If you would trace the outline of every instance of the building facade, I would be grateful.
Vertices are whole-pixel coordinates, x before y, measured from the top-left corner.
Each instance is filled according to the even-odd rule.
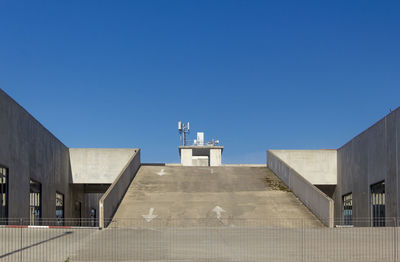
[[[84,200],[83,187],[74,187],[69,184],[71,176],[71,170],[69,158],[69,149],[26,111],[4,92],[0,89],[0,167],[2,179],[2,211],[0,215],[0,219],[28,218],[33,225],[39,218],[53,218],[60,217],[77,218],[84,217]]]
[[[335,198],[335,219],[339,222],[346,224],[373,226],[393,225],[396,218],[400,217],[400,178],[399,168],[400,162],[400,108],[398,108],[341,147],[337,151],[337,184]]]
[[[111,218],[127,187],[128,182],[132,180],[140,165],[140,150],[132,148],[124,149],[71,149],[66,146],[0,88],[0,223],[6,223],[11,219],[23,218],[31,224],[39,224],[46,219],[97,219],[99,210],[107,210],[102,214],[103,220]],[[295,150],[269,150],[268,166],[282,179],[307,207],[330,225],[332,220],[337,224],[368,226],[387,226],[398,225],[400,214],[400,107],[336,150],[303,151]],[[220,156],[216,162],[209,151],[192,154],[191,150],[199,150],[203,147],[183,147],[179,149],[190,149],[189,165],[193,165],[193,156],[208,156],[206,165],[215,166],[221,165]],[[214,147],[222,152],[223,147]],[[99,203],[106,203],[101,209]],[[116,181],[124,174],[123,179]]]
[[[86,221],[91,225],[96,225],[99,215],[99,200],[133,157],[140,159],[139,150],[131,148],[121,149],[91,148],[68,148],[7,94],[0,88],[0,211],[0,223],[16,222],[22,218],[24,222],[33,225],[42,224],[46,221],[75,221],[79,225]]]
[[[358,226],[374,226],[378,227],[400,225],[400,169],[400,107],[355,137],[338,149],[328,150],[267,150],[267,165],[280,177],[308,208],[322,220],[331,226],[335,225]],[[300,179],[305,183],[293,183]],[[333,213],[331,209],[330,202],[334,204]]]

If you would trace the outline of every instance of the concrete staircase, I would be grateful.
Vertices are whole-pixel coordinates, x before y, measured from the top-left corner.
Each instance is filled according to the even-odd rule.
[[[114,216],[111,227],[136,226],[150,225],[155,226],[191,226],[204,225],[208,226],[225,225],[244,225],[248,226],[261,224],[269,226],[290,227],[300,227],[305,225],[318,227],[323,226],[316,218],[267,167],[192,167],[170,166],[141,166],[136,176],[127,191]]]

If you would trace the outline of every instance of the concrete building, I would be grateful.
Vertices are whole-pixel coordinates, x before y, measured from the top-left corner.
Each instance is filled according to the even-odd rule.
[[[31,218],[32,222],[39,218],[56,218],[56,193],[60,194],[63,204],[63,217],[80,217],[84,212],[84,194],[82,186],[70,187],[69,180],[71,175],[69,149],[20,106],[0,89],[0,142],[0,163],[2,170],[3,181],[2,186],[6,191],[3,195],[3,211],[0,218]]]
[[[181,165],[184,166],[222,166],[222,156],[223,146],[207,145],[201,145],[203,146],[196,145],[191,146],[179,146],[179,152],[181,159]]]
[[[74,218],[78,219],[89,218],[97,221],[99,208],[98,206],[99,200],[133,156],[141,157],[138,149],[70,149],[52,134],[23,108],[4,92],[0,88],[0,194],[1,198],[0,221],[17,218],[24,218],[31,224],[37,224],[46,219],[55,219]]]
[[[392,112],[337,150],[267,150],[267,167],[257,169],[259,173],[253,173],[254,168],[227,167],[222,164],[222,154],[224,147],[216,145],[217,141],[204,144],[204,134],[200,132],[194,146],[180,146],[181,166],[173,168],[151,167],[143,167],[140,158],[140,150],[136,148],[120,149],[68,148],[11,98],[0,88],[0,223],[15,218],[25,218],[29,224],[41,224],[44,219],[54,219],[77,218],[80,224],[83,219],[89,219],[94,225],[107,226],[115,214],[127,216],[122,210],[136,210],[138,217],[144,210],[129,206],[129,198],[124,201],[125,193],[129,191],[140,202],[143,196],[151,195],[151,188],[146,184],[152,184],[164,190],[169,185],[173,193],[163,192],[160,201],[170,195],[169,203],[149,203],[161,210],[163,214],[172,216],[176,213],[182,216],[182,210],[173,202],[179,199],[186,201],[193,199],[197,204],[198,190],[203,189],[204,196],[213,193],[201,211],[196,207],[187,213],[208,216],[219,200],[218,193],[226,199],[241,191],[257,189],[260,193],[273,185],[266,187],[256,184],[265,179],[270,180],[272,176],[266,174],[271,170],[324,225],[331,227],[335,225],[392,226],[400,215],[400,151],[400,108]],[[242,206],[248,206],[241,211],[252,210],[246,216],[258,216],[249,203],[257,203],[261,207],[264,202],[250,196]],[[225,205],[232,209],[232,216],[239,217],[244,215],[235,209],[239,201],[225,201]],[[238,175],[248,175],[249,183],[244,189],[235,183],[243,184]],[[275,214],[284,213],[283,206],[271,202]],[[131,192],[141,180],[146,182],[137,191]],[[203,185],[207,180],[214,179],[215,186]],[[137,173],[141,174],[134,184],[134,179]],[[163,180],[166,184],[160,186],[159,181]],[[200,166],[200,168],[186,167],[182,166]],[[154,216],[150,207],[149,216]],[[233,181],[230,188],[227,181]],[[120,204],[126,208],[119,210]],[[190,177],[198,173],[199,177]],[[188,179],[192,179],[193,188]],[[301,210],[299,206],[292,210]],[[266,204],[270,200],[264,198]]]
[[[364,224],[376,226],[394,223],[393,219],[400,217],[400,197],[399,193],[400,183],[400,107],[386,116],[341,147],[337,151],[337,177],[338,183],[335,198],[336,205],[335,210],[337,220],[343,220],[347,223],[360,224]],[[367,217],[367,222],[360,220]]]
[[[330,221],[332,227],[334,219],[336,225],[377,226],[393,226],[400,216],[400,151],[400,108],[398,108],[336,150],[268,150],[267,155],[268,166],[288,185],[310,210],[323,220]],[[334,212],[332,205],[334,201]],[[298,183],[301,179],[302,183]]]
[[[180,121],[178,125],[179,132],[183,134],[183,146],[179,146],[179,154],[181,158],[181,166],[222,166],[222,158],[223,146],[218,146],[220,140],[215,140],[213,139],[207,143],[204,143],[204,132],[197,132],[197,139],[194,140],[193,145],[187,146],[185,136],[189,129],[185,130],[182,126]],[[189,124],[188,122],[187,126],[188,128]]]

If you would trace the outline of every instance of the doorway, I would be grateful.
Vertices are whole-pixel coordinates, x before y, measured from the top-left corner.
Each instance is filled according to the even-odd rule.
[[[371,198],[372,226],[377,227],[384,227],[385,225],[385,182],[383,181],[376,184],[372,185],[371,186]]]
[[[30,225],[40,225],[40,220],[42,215],[41,204],[42,203],[41,196],[41,183],[38,182],[31,179],[30,182]]]
[[[6,224],[8,216],[8,169],[4,167],[0,166],[0,224]]]

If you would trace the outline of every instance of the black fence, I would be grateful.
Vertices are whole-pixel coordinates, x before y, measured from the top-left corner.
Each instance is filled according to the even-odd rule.
[[[98,219],[90,219],[92,218],[84,219],[35,219],[17,218],[13,218],[11,219],[0,219],[0,226],[10,225],[19,226],[65,226],[88,227],[98,227],[99,223]]]

